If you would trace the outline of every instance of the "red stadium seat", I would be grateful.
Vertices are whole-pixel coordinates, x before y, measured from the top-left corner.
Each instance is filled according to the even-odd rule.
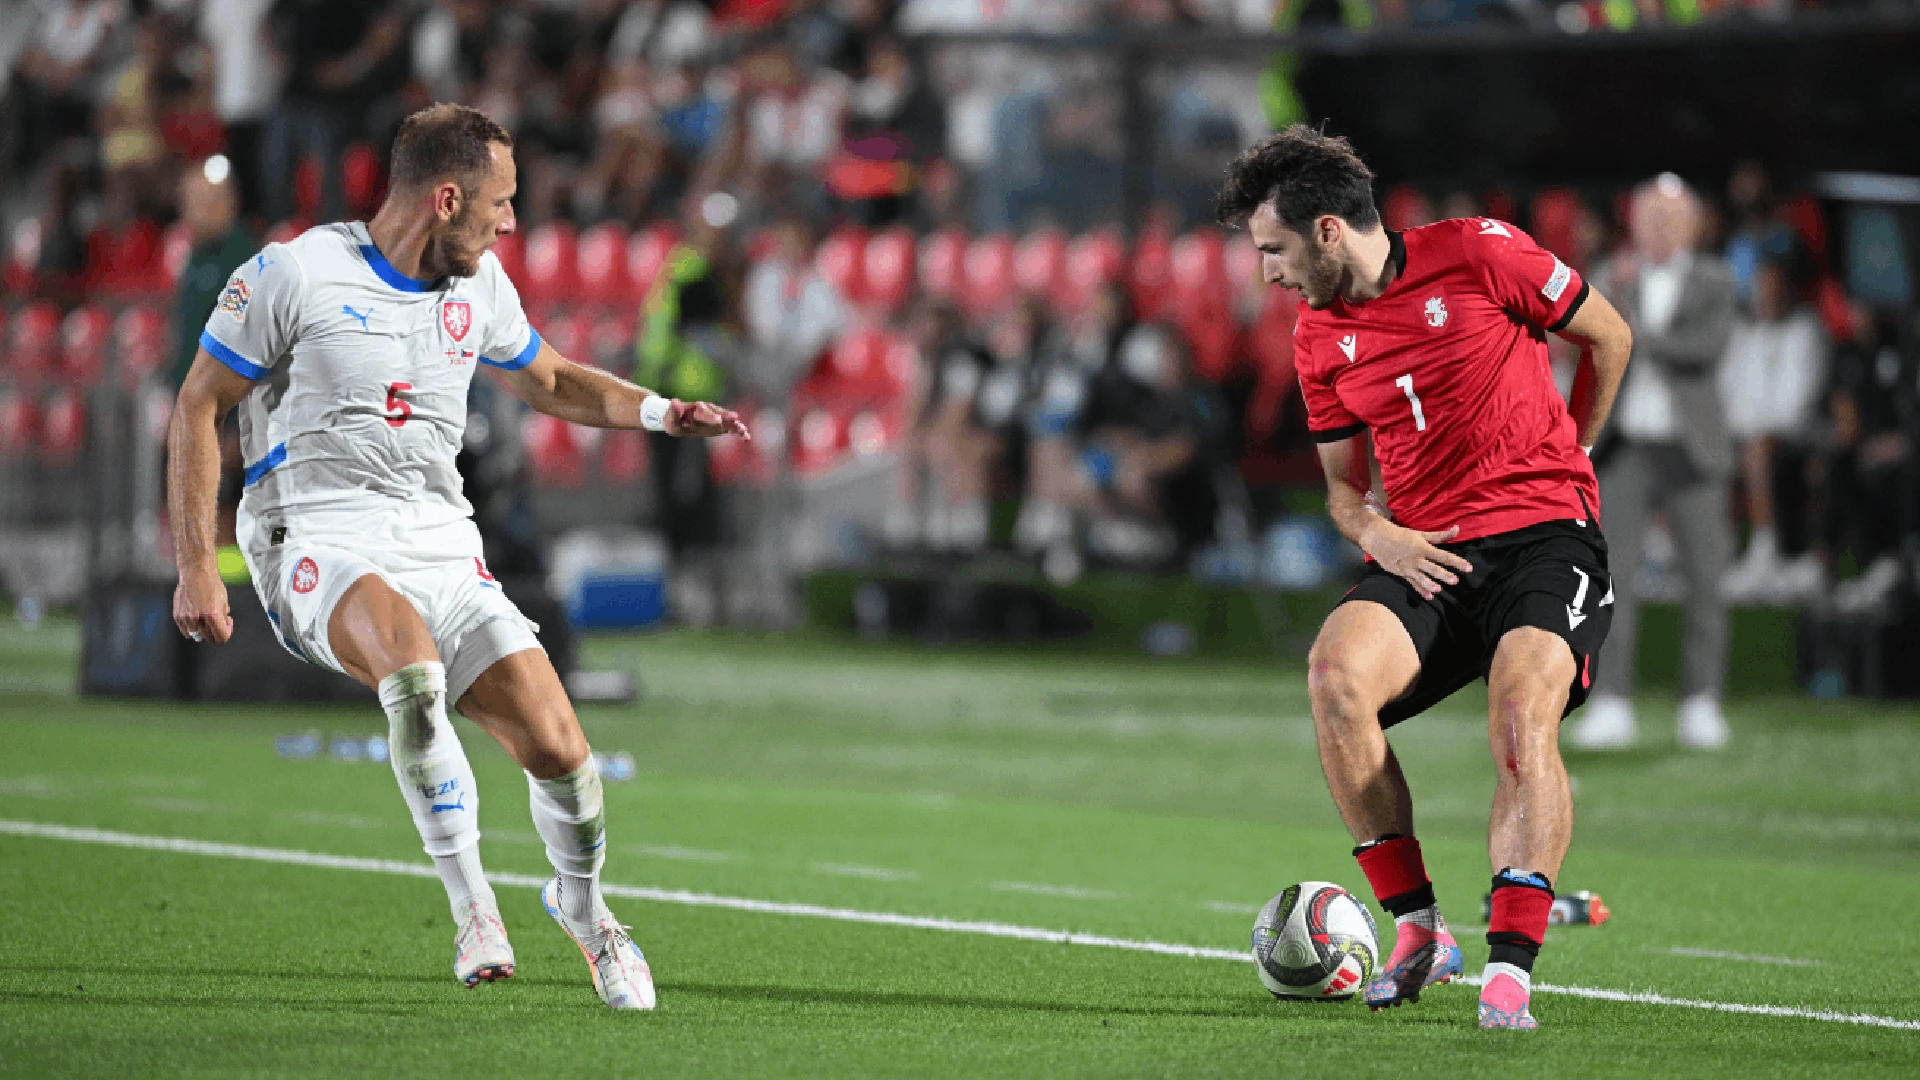
[[[30,453],[38,440],[40,411],[33,396],[18,389],[0,386],[0,454],[10,458],[18,458]]]
[[[960,300],[963,308],[976,317],[1004,309],[1015,296],[1016,284],[1014,276],[1014,241],[1008,234],[993,234],[976,238],[967,245],[962,265]]]
[[[1231,369],[1239,329],[1232,313],[1231,293],[1227,278],[1224,237],[1217,230],[1205,229],[1176,239],[1170,250],[1172,314],[1188,344],[1193,373],[1210,382],[1221,382]]]
[[[830,234],[821,241],[814,254],[814,266],[817,273],[832,286],[843,299],[852,304],[861,305],[866,300],[864,277],[864,256],[867,239],[865,232],[855,227],[843,227]]]
[[[1249,433],[1256,442],[1270,438],[1280,428],[1288,404],[1298,392],[1293,337],[1298,305],[1297,292],[1271,288],[1258,318],[1247,332],[1247,351],[1254,365],[1255,391],[1249,403],[1247,417]]]
[[[580,299],[588,303],[628,305],[632,292],[628,279],[627,256],[628,234],[620,224],[608,222],[593,226],[579,235],[576,256],[576,266]]]
[[[525,281],[525,242],[522,234],[516,231],[499,238],[492,249],[503,270],[519,290]]]
[[[965,234],[957,230],[943,230],[929,235],[919,246],[917,257],[917,271],[920,287],[927,295],[942,300],[957,301],[961,288],[962,269],[968,244]]]
[[[16,228],[9,244],[5,274],[5,289],[15,296],[28,296],[34,292],[38,281],[38,265],[41,254],[41,222],[39,218],[28,218]]]
[[[547,317],[540,326],[538,331],[554,349],[569,360],[590,365],[596,364],[593,347],[593,315],[583,310],[573,310]]]
[[[585,457],[572,425],[556,417],[543,414],[535,414],[528,418],[526,446],[537,480],[543,484],[562,487],[578,486],[585,478]]]
[[[191,227],[184,221],[177,221],[164,231],[162,241],[162,264],[165,286],[169,292],[173,289],[192,254],[193,240]]]
[[[802,409],[796,397],[795,411],[798,415],[792,447],[792,462],[794,470],[804,476],[816,475],[828,471],[843,460],[847,454],[846,432],[843,424],[826,405],[815,402]]]
[[[633,430],[605,431],[600,458],[600,474],[603,479],[618,483],[631,483],[640,479],[646,472],[649,460],[645,432]]]
[[[1062,312],[1078,312],[1104,286],[1121,278],[1126,264],[1125,245],[1116,230],[1100,229],[1076,237],[1068,247],[1065,255]]]
[[[1051,309],[1060,310],[1068,294],[1065,266],[1068,243],[1065,233],[1055,228],[1043,228],[1023,238],[1017,246],[1014,255],[1014,274],[1017,286],[1022,294],[1044,301]]]
[[[538,227],[529,235],[526,245],[526,280],[520,291],[532,303],[565,303],[575,298],[577,285],[576,262],[577,234],[571,223],[557,222]]]
[[[1242,322],[1250,322],[1258,316],[1264,306],[1267,294],[1271,289],[1262,277],[1261,256],[1250,237],[1242,229],[1229,236],[1224,254],[1226,275],[1233,297],[1236,313]]]
[[[1583,261],[1583,252],[1579,251],[1578,234],[1581,216],[1587,211],[1585,205],[1577,193],[1565,188],[1546,188],[1535,195],[1530,208],[1531,234],[1540,246],[1560,257],[1577,265]]]
[[[118,368],[123,381],[131,384],[160,369],[166,361],[171,345],[168,332],[167,316],[156,307],[132,307],[121,313],[114,328],[114,350],[118,359]]]
[[[293,197],[295,210],[300,216],[309,220],[317,220],[322,194],[320,163],[310,156],[304,154],[296,164],[293,182]]]
[[[62,350],[58,378],[69,386],[85,388],[96,384],[105,368],[111,335],[112,319],[105,310],[95,305],[83,305],[70,312],[62,325]]]
[[[1143,321],[1156,321],[1169,316],[1172,300],[1172,235],[1164,226],[1156,223],[1145,230],[1136,243],[1128,273],[1127,283],[1137,318]]]
[[[844,335],[830,348],[827,359],[826,371],[837,385],[846,386],[867,382],[875,372],[884,376],[884,335],[878,329],[867,327],[855,329]]]
[[[627,251],[628,278],[634,301],[639,303],[644,301],[680,238],[679,230],[670,224],[659,224],[634,234],[630,238]]]
[[[50,375],[57,363],[61,345],[61,312],[51,301],[39,301],[17,311],[10,325],[10,354],[6,368],[17,378],[30,382]]]
[[[372,217],[385,195],[386,183],[379,156],[372,146],[364,142],[355,142],[347,148],[340,162],[343,193],[350,215],[361,220]]]
[[[1432,223],[1436,219],[1432,203],[1420,189],[1411,183],[1402,183],[1390,190],[1381,207],[1381,217],[1387,228],[1397,231],[1403,231]]]
[[[157,223],[146,219],[137,219],[116,230],[105,227],[98,228],[88,239],[87,276],[89,288],[115,296],[165,293],[168,284],[162,256],[161,231]]]
[[[635,360],[631,350],[637,338],[635,313],[629,305],[616,308],[604,308],[593,316],[589,334],[590,352],[599,366],[624,375],[632,370]]]
[[[265,238],[265,243],[287,243],[297,238],[313,226],[309,220],[301,218],[294,218],[277,222],[269,228]]]
[[[862,263],[866,303],[883,313],[897,312],[911,295],[914,283],[915,238],[909,230],[896,227],[872,235],[866,243]]]
[[[46,464],[54,466],[68,465],[77,459],[84,442],[85,432],[85,407],[81,395],[75,391],[65,388],[56,391],[45,400],[40,426],[38,442],[39,457]]]
[[[709,471],[715,483],[722,486],[744,486],[762,487],[771,482],[773,471],[767,448],[779,440],[773,431],[768,430],[768,417],[748,405],[738,410],[742,420],[755,437],[751,442],[733,436],[709,440]]]

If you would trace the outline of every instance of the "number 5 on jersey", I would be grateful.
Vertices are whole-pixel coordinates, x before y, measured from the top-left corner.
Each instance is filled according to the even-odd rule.
[[[1421,431],[1426,430],[1427,425],[1421,401],[1414,389],[1412,374],[1402,375],[1394,383],[1403,390],[1410,403],[1416,424],[1416,430]]]
[[[409,382],[393,382],[387,388],[386,408],[388,412],[384,419],[388,425],[395,428],[401,428],[413,414],[411,404],[398,396],[401,392],[413,390]]]

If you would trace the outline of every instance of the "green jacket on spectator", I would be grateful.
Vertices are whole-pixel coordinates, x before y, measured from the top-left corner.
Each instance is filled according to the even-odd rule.
[[[669,397],[692,401],[723,401],[726,379],[719,362],[728,358],[712,356],[722,303],[711,260],[690,246],[680,245],[673,249],[646,300],[643,325],[636,347],[635,383]]]
[[[237,224],[219,242],[196,246],[178,279],[174,306],[175,358],[172,367],[172,385],[177,390],[183,383],[194,359],[200,335],[230,274],[260,249],[260,242]]]

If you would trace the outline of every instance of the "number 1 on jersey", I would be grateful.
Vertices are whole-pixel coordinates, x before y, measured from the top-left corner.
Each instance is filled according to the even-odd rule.
[[[402,427],[412,415],[412,405],[399,397],[400,392],[413,390],[411,383],[395,382],[388,385],[386,406],[390,413],[384,418],[388,425],[395,428]]]
[[[1413,387],[1413,378],[1411,374],[1400,376],[1394,383],[1403,390],[1411,405],[1412,411],[1416,424],[1416,430],[1425,431],[1427,426],[1422,404]]]

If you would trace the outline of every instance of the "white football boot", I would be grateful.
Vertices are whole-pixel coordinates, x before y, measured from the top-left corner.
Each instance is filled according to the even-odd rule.
[[[1717,750],[1724,748],[1730,739],[1730,729],[1721,710],[1718,700],[1712,694],[1695,694],[1684,699],[1679,706],[1677,721],[1677,741],[1688,749]]]
[[[514,971],[514,954],[498,912],[492,906],[469,900],[462,907],[462,914],[456,936],[455,974],[469,989],[481,982],[497,981],[511,977]]]
[[[603,908],[600,917],[592,927],[574,928],[558,908],[558,877],[543,886],[541,897],[544,908],[581,951],[589,966],[594,988],[609,1007],[616,1010],[652,1010],[658,1002],[649,967],[643,953],[627,932],[628,928],[618,922]],[[589,947],[592,941],[599,941],[598,947]]]

